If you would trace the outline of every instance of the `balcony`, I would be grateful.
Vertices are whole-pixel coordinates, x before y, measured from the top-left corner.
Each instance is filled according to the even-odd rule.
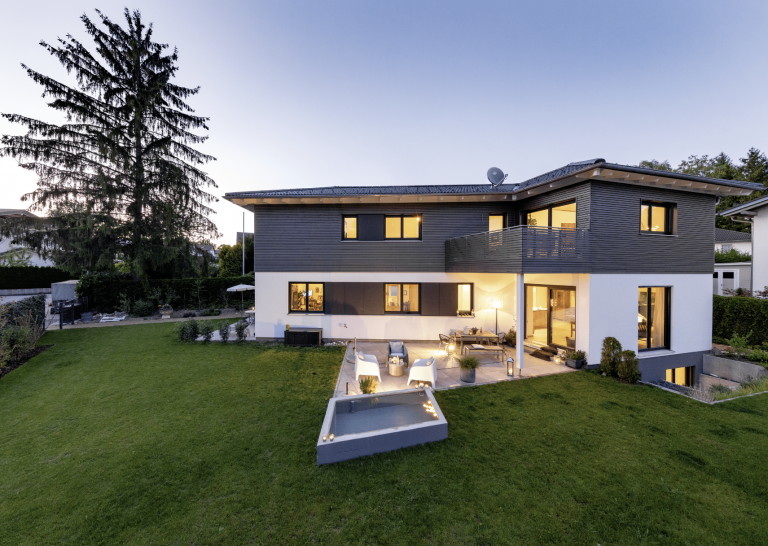
[[[565,229],[523,225],[490,232],[481,233],[445,240],[446,272],[532,273],[565,273],[588,272],[589,231],[581,229]]]

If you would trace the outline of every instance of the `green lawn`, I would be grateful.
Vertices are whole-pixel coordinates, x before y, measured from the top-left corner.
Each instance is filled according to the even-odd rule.
[[[319,468],[315,466],[315,443],[341,359],[340,349],[303,350],[229,345],[184,345],[174,341],[172,324],[52,331],[40,343],[56,345],[0,381],[0,544],[26,544],[352,544],[768,544],[768,394],[709,406],[651,387],[629,386],[586,372],[436,393],[449,424],[449,440]]]

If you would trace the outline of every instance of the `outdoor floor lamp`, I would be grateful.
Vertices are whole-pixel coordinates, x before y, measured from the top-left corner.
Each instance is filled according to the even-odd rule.
[[[496,325],[495,332],[498,336],[498,310],[503,307],[503,301],[499,299],[490,299],[489,301],[489,305],[490,307],[495,309],[496,315]]]

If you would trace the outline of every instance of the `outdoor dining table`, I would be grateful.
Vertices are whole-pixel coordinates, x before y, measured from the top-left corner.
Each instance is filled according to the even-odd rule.
[[[490,342],[497,345],[499,344],[499,336],[491,332],[485,332],[473,334],[465,334],[462,332],[457,332],[454,334],[459,347],[459,354],[463,354],[464,344],[467,343],[476,343],[481,344],[485,342]]]

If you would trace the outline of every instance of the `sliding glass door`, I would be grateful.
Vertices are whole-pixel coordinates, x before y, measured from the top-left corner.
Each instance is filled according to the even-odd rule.
[[[525,285],[525,309],[526,313],[525,332],[525,340],[535,345],[550,345],[575,349],[576,321],[576,293],[574,287],[563,287],[532,285]]]

